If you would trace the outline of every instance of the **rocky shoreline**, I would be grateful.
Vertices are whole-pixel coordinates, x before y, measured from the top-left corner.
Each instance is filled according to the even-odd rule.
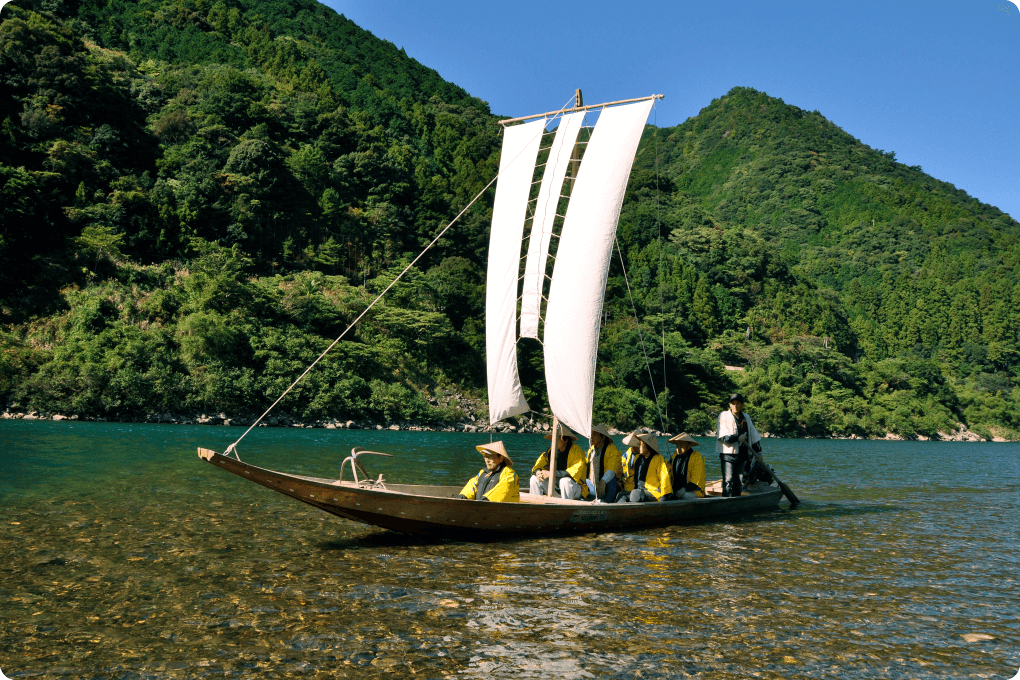
[[[332,419],[304,421],[283,414],[267,416],[257,427],[275,427],[432,432],[503,433],[546,433],[552,428],[548,420],[517,419],[513,422],[503,421],[491,426],[476,418],[452,424],[426,424],[403,422],[380,423],[368,420],[349,420]],[[137,422],[182,425],[200,425],[249,427],[258,416],[231,416],[224,413],[210,415],[205,413],[186,415],[170,413],[155,413],[136,419],[117,419],[81,417],[77,414],[67,415],[9,407],[0,414],[2,420],[30,420],[113,422]],[[939,432],[934,436],[905,437],[894,433],[887,433],[882,437],[866,437],[855,434],[845,435],[834,433],[827,436],[801,435],[798,439],[817,439],[915,441],[1003,442],[1012,441],[998,436],[988,439],[968,429],[963,423],[958,423],[958,429],[948,432]],[[639,428],[643,432],[669,438],[673,434],[647,428]],[[609,432],[615,436],[627,434],[612,427]],[[765,431],[762,438],[784,438]],[[696,436],[714,436],[714,432],[696,433]]]

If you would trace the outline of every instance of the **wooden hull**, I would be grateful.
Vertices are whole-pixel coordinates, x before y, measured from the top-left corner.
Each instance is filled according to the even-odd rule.
[[[224,470],[337,516],[410,534],[467,538],[479,538],[534,534],[595,532],[610,532],[657,525],[694,523],[724,516],[741,515],[776,509],[782,496],[781,489],[770,486],[732,498],[713,496],[664,502],[607,504],[555,499],[523,493],[521,503],[482,503],[457,498],[461,487],[388,484],[386,490],[364,488],[352,482],[292,475],[254,466],[207,449],[199,449],[199,456]]]

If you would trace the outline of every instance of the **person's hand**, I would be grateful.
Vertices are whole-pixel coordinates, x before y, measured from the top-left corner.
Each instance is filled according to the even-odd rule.
[[[747,436],[746,434],[742,434],[738,437],[738,441],[742,443],[746,443],[747,441]]]
[[[536,472],[536,477],[541,481],[546,481],[548,478],[548,471],[543,469]]]

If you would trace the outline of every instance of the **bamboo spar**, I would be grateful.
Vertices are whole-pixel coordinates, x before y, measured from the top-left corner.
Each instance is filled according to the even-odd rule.
[[[559,427],[558,418],[554,415],[553,420],[553,424],[551,440],[549,478],[547,495],[551,497],[554,495],[554,490],[556,466],[556,460],[558,451],[559,431]]]
[[[643,101],[650,99],[663,99],[665,95],[659,94],[649,96],[603,103],[599,104],[576,107],[527,116],[496,121],[499,125],[504,125],[538,118],[555,116],[567,113],[571,113],[584,110],[584,111],[622,104]]]

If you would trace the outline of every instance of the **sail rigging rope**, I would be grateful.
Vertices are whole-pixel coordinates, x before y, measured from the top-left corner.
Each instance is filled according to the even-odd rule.
[[[309,372],[323,357],[337,345],[340,341],[376,304],[442,237],[497,180],[501,174],[498,172],[492,179],[435,237],[418,255],[362,312],[305,370],[249,428],[232,444],[227,447],[225,455],[232,454],[240,460],[236,447],[280,402]],[[553,118],[563,114],[568,104],[575,98],[571,97]],[[516,160],[516,156],[507,163],[507,167]],[[545,134],[544,126],[538,135]],[[523,149],[518,154],[524,153]]]
[[[618,239],[614,238],[624,276],[627,289],[638,330],[640,343],[644,357],[649,377],[657,412],[660,422],[661,431],[666,431],[654,384],[654,379],[650,368],[650,364],[643,339],[643,334],[641,330],[640,321],[637,314],[636,307],[626,271],[621,249],[619,243]]]
[[[666,365],[665,328],[665,313],[663,299],[663,246],[661,232],[659,184],[659,157],[657,115],[657,100],[653,105],[653,118],[655,157],[656,185],[656,216],[659,258],[659,265],[658,269],[660,322],[663,360],[663,386],[664,398],[663,407],[665,414],[665,421],[669,423],[668,408],[668,389]]]

